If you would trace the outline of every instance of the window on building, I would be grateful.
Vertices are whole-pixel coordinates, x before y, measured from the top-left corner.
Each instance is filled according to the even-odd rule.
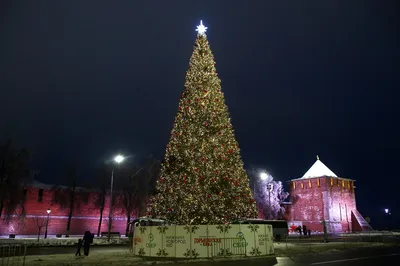
[[[348,181],[348,189],[351,189],[351,183],[352,182]]]
[[[340,181],[341,180],[337,179],[337,186],[340,187]]]
[[[345,187],[345,182],[346,181],[342,180],[342,187]]]
[[[333,186],[333,178],[331,178],[330,181],[330,185]]]
[[[312,183],[310,179],[309,181],[309,187],[311,188],[312,187]]]
[[[301,186],[301,188],[304,189],[304,183],[302,181]]]
[[[317,182],[317,186],[320,187],[320,178],[318,178]]]
[[[296,182],[293,182],[293,189],[296,189]]]
[[[39,189],[38,196],[38,202],[43,202],[43,189]]]

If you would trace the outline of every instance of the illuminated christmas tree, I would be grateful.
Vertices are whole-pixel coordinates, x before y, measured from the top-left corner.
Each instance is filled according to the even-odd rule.
[[[230,120],[218,76],[216,71],[214,58],[205,33],[207,28],[201,22],[196,31],[198,32],[186,77],[185,87],[180,99],[178,111],[166,150],[164,161],[161,168],[160,176],[157,182],[157,193],[152,199],[148,214],[154,217],[162,217],[178,224],[220,224],[237,218],[254,217],[258,214],[249,185],[249,179],[244,169],[239,149]]]

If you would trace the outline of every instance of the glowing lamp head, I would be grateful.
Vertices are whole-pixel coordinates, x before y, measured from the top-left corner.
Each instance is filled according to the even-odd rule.
[[[263,172],[261,173],[260,174],[260,179],[263,180],[263,181],[268,179],[269,175],[267,173]]]
[[[387,215],[389,213],[389,209],[385,208],[384,211]]]
[[[118,164],[120,164],[125,158],[121,155],[117,155],[114,159],[114,161]]]
[[[47,208],[47,213],[50,214],[51,212],[50,207],[48,210]]]

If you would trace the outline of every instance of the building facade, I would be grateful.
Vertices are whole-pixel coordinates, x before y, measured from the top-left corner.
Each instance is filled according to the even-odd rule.
[[[12,234],[17,236],[28,235],[38,235],[40,228],[40,235],[44,237],[47,221],[48,223],[47,230],[49,235],[55,235],[60,234],[65,236],[68,232],[71,235],[83,235],[85,231],[90,231],[96,235],[98,230],[100,218],[100,208],[95,202],[100,195],[99,191],[76,188],[74,200],[74,206],[70,223],[70,229],[67,233],[67,227],[69,215],[70,198],[71,189],[67,187],[48,185],[34,181],[24,189],[24,215],[15,215],[6,220],[3,214],[0,220],[0,235],[5,236]],[[113,208],[112,217],[112,223],[111,232],[118,232],[122,235],[126,233],[127,219],[126,212],[122,206],[116,202]],[[105,199],[102,221],[99,233],[108,231],[109,202],[109,198],[108,194]],[[68,200],[55,201],[55,197],[61,197]],[[119,200],[117,195],[116,201]]]
[[[288,218],[290,227],[305,226],[310,230],[314,232],[324,232],[324,223],[327,232],[334,233],[360,231],[364,231],[372,229],[369,225],[357,210],[355,192],[355,180],[339,177],[334,173],[324,164],[318,159],[307,172],[300,178],[289,181],[289,191],[292,204],[288,206]]]

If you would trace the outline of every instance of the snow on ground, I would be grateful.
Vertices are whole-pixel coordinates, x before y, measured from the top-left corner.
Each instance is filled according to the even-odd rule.
[[[62,238],[49,238],[45,239],[41,238],[38,242],[37,238],[29,238],[7,239],[1,239],[0,244],[4,245],[7,244],[23,244],[29,247],[40,246],[73,246],[77,243],[79,238],[83,238],[80,236],[74,236],[76,237]],[[116,237],[110,239],[110,242],[108,242],[106,237],[101,238],[93,238],[93,245],[129,245],[129,239],[122,237],[120,238]]]
[[[288,256],[306,253],[318,253],[331,252],[341,250],[345,250],[355,248],[377,246],[385,245],[382,243],[360,242],[330,242],[326,243],[320,242],[293,243],[288,243],[282,242],[280,243],[274,243],[275,254],[277,255]]]
[[[136,256],[132,253],[121,248],[121,250],[103,250],[99,251],[93,250],[88,257],[84,256],[75,256],[72,254],[61,254],[33,256],[26,256],[26,266],[32,266],[37,265],[39,266],[58,265],[62,266],[67,265],[75,266],[86,265],[108,266],[113,265],[118,265],[122,266],[129,265],[140,265],[163,264],[169,264],[174,263],[173,259],[169,260],[168,259],[146,258],[141,258]],[[289,243],[274,243],[276,256],[284,256],[299,255],[311,252],[312,253],[330,253],[339,252],[346,249],[375,245],[381,245],[383,244],[365,243],[348,243],[344,247],[343,243],[315,243],[312,247],[311,251],[304,245]],[[207,259],[197,259],[196,262],[203,261],[207,261]],[[226,260],[241,259],[239,258],[221,259],[220,260]]]
[[[72,265],[76,266],[85,265],[96,265],[100,266],[105,265],[122,265],[120,266],[143,264],[144,260],[142,258],[134,256],[133,254],[127,251],[106,251],[96,251],[90,252],[90,256],[75,256],[71,254],[60,254],[41,256],[26,256],[26,266],[41,265],[39,266],[56,265]]]

